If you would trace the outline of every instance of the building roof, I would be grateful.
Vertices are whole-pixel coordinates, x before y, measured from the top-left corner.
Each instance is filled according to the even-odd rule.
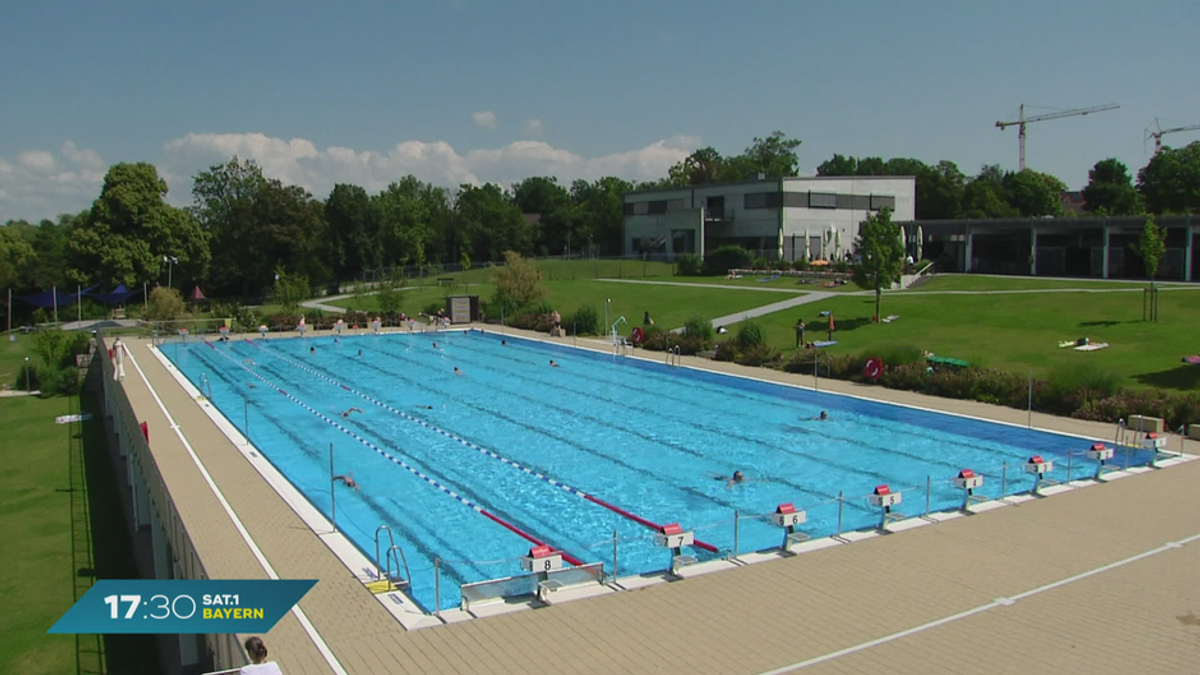
[[[633,195],[687,191],[691,190],[720,188],[747,185],[759,183],[764,184],[778,184],[784,181],[806,182],[837,181],[847,180],[862,181],[901,180],[907,179],[916,180],[916,176],[902,175],[894,176],[798,176],[778,178],[747,179],[749,180],[708,183],[697,185],[658,187],[650,189],[633,190],[623,193],[623,197]]]
[[[1086,213],[1085,209],[1086,201],[1081,191],[1063,191],[1060,196],[1062,207],[1065,213],[1080,216]]]

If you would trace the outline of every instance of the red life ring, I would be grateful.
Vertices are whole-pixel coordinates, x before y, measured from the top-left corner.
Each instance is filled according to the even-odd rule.
[[[881,358],[877,357],[870,357],[867,361],[864,367],[864,375],[871,379],[876,380],[882,376],[883,368],[883,362]]]
[[[631,336],[632,340],[635,344],[639,344],[643,341],[644,337],[644,330],[640,327],[635,327],[632,329]]]

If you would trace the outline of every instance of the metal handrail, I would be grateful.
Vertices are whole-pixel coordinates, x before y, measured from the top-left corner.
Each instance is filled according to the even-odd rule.
[[[200,377],[200,382],[202,386],[201,391],[202,395],[206,387],[207,390],[207,400],[212,401],[213,399],[211,383],[208,378],[206,373],[201,372]]]
[[[394,544],[387,551],[386,555],[387,557],[387,579],[391,582],[395,583],[398,588],[405,588],[409,586],[411,577],[408,565],[404,554],[402,548]],[[392,574],[391,562],[396,559],[396,575]],[[403,565],[404,575],[397,583],[396,578],[399,577],[401,564]],[[394,552],[398,553],[398,556],[393,553]]]
[[[393,535],[389,527],[385,525],[380,525],[376,530],[374,535],[375,543],[375,547],[376,579],[382,579],[384,572],[384,561],[380,554],[380,531],[386,531],[389,539],[389,546],[388,551],[395,546]]]

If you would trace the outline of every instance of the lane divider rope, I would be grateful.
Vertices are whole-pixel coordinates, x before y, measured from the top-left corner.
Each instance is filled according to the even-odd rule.
[[[281,388],[268,379],[247,367],[219,349],[206,339],[204,343],[216,352],[298,405],[398,466],[406,470],[442,492],[523,538],[538,546],[547,545],[545,542],[502,519],[468,498],[458,493],[416,468],[323,414]],[[580,559],[556,547],[551,548],[563,554],[563,559],[573,565],[580,566],[586,564]]]
[[[275,350],[258,344],[251,340],[245,341],[266,351],[281,360],[301,370],[342,388],[377,406],[438,433],[447,438],[523,472],[614,512],[626,518],[651,529],[660,530],[661,525],[600,499],[577,488],[524,466],[513,460],[440,428],[350,387]],[[718,548],[712,544],[696,539],[695,546],[714,553],[718,552]]]

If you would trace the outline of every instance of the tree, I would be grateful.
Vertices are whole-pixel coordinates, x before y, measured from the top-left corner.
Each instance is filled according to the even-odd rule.
[[[513,188],[513,201],[524,214],[540,214],[540,219],[535,231],[530,234],[541,254],[558,254],[566,251],[569,245],[581,243],[576,239],[571,241],[582,222],[580,210],[572,201],[570,193],[563,187],[559,185],[554,177],[532,177],[516,183]]]
[[[1149,163],[1138,172],[1137,188],[1144,199],[1147,210],[1155,214],[1178,213],[1184,214],[1200,212],[1200,140],[1180,149],[1165,147],[1153,156]]]
[[[325,220],[329,223],[330,245],[330,261],[335,281],[349,279],[368,269],[375,269],[382,264],[378,238],[379,220],[367,191],[358,185],[336,184],[324,204]]]
[[[471,257],[478,260],[498,260],[507,250],[525,254],[531,253],[533,246],[532,229],[517,206],[507,199],[499,186],[489,183],[480,187],[462,185],[456,201],[456,215],[452,222],[456,239],[470,243]]]
[[[780,131],[774,131],[765,138],[753,137],[752,145],[746,149],[742,156],[745,160],[748,171],[742,174],[741,180],[756,174],[761,174],[768,178],[792,177],[797,175],[799,168],[798,149],[801,144],[801,140],[788,138]]]
[[[1010,218],[1020,216],[1019,211],[1010,205],[1006,199],[1003,184],[1003,172],[998,165],[985,165],[977,175],[964,186],[961,216],[967,218],[985,219],[992,218]]]
[[[594,244],[602,254],[609,253],[619,254],[623,249],[623,194],[633,189],[633,184],[618,177],[608,176],[589,183],[581,178],[573,182],[571,188],[572,199],[578,209],[580,222],[576,231],[579,238],[588,240],[590,249]]]
[[[206,273],[210,259],[207,237],[193,217],[188,212],[168,205],[163,201],[168,189],[152,164],[128,164],[112,165],[106,175],[100,196],[95,200],[86,220],[73,229],[68,248],[69,265],[68,276],[77,283],[101,283],[111,287],[121,284],[132,286],[158,278],[166,271],[164,255],[178,258],[171,271],[182,284],[198,280]]]
[[[1028,169],[1017,172],[1007,172],[1001,180],[1004,197],[1011,207],[1024,217],[1062,216],[1062,206],[1061,195],[1066,189],[1066,185],[1054,176]]]
[[[717,150],[711,147],[704,147],[694,151],[687,157],[669,169],[667,179],[668,185],[680,187],[693,186],[719,182],[725,178],[725,160]]]
[[[147,318],[158,321],[172,321],[184,316],[186,309],[180,293],[177,289],[159,286],[150,293],[148,314]]]
[[[1141,212],[1141,200],[1126,166],[1114,157],[1098,161],[1089,172],[1089,180],[1087,185],[1082,191],[1085,211],[1099,215],[1133,215]]]
[[[1161,259],[1165,252],[1165,234],[1161,228],[1157,226],[1153,216],[1147,216],[1145,225],[1138,242],[1138,253],[1142,258],[1145,271],[1150,278],[1151,318],[1157,320],[1157,302],[1155,298],[1155,291],[1154,282]]]
[[[29,275],[36,263],[36,253],[32,245],[11,224],[0,228],[0,288],[16,288],[21,289],[30,287]]]
[[[855,243],[855,251],[860,260],[854,265],[853,278],[854,283],[863,289],[875,291],[875,321],[879,320],[882,289],[899,281],[903,270],[905,249],[899,226],[891,221],[891,210],[886,208],[869,215],[861,224]]]
[[[949,219],[959,217],[962,212],[965,178],[955,163],[943,160],[932,167],[914,158],[893,158],[886,161],[876,157],[857,159],[837,154],[819,166],[816,173],[821,176],[912,176],[916,177],[915,194],[915,216],[917,220]]]
[[[858,175],[858,164],[856,158],[852,157],[848,157],[838,154],[834,154],[832,158],[820,164],[817,169],[817,176],[853,176]]]
[[[528,306],[544,297],[544,290],[540,284],[540,276],[533,261],[523,258],[519,253],[509,250],[504,253],[506,264],[500,267],[495,267],[492,272],[492,281],[496,288],[494,302],[512,311],[519,308]]]

